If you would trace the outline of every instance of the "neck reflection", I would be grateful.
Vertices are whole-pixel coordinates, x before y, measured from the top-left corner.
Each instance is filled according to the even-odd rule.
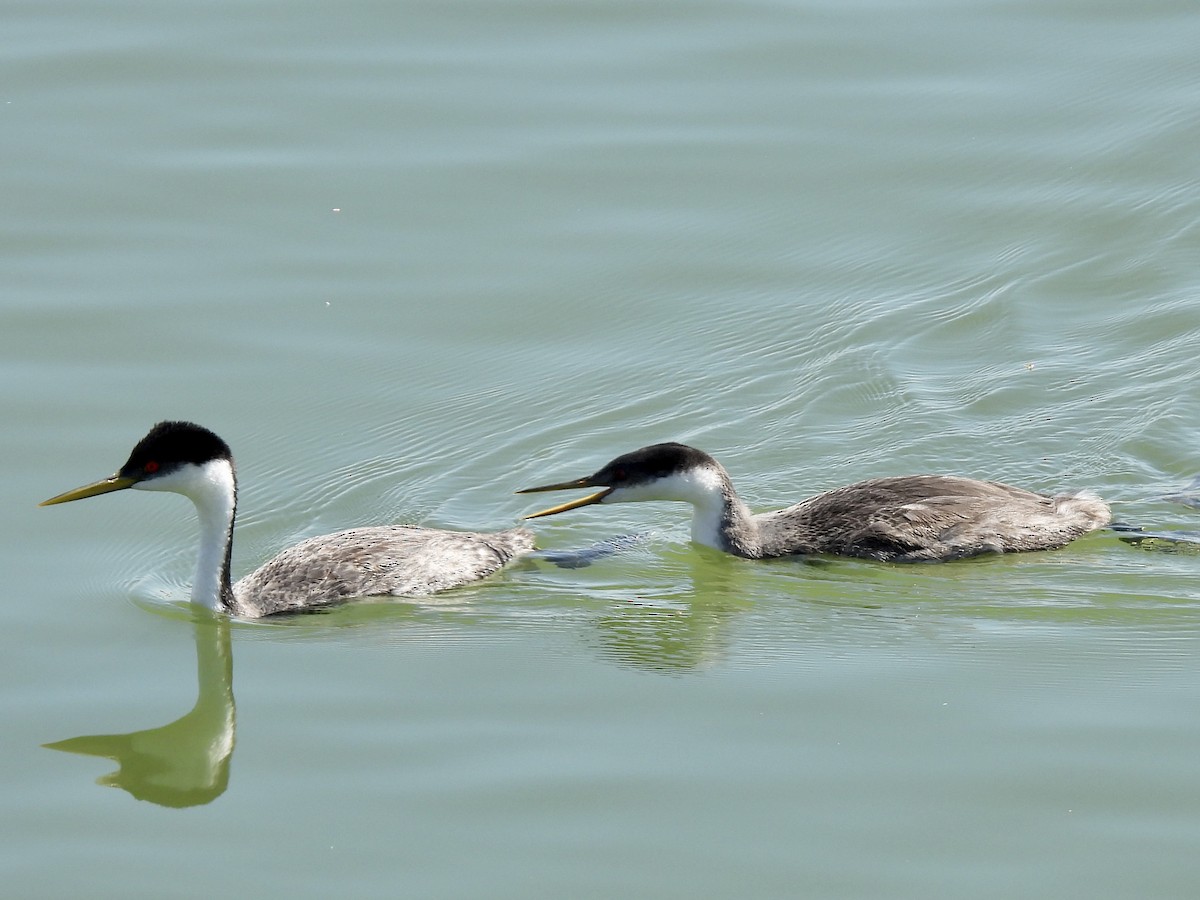
[[[117,770],[96,780],[98,784],[121,788],[137,799],[176,808],[208,804],[226,790],[235,739],[236,715],[232,684],[232,657],[229,619],[198,609],[193,622],[198,665],[198,696],[193,708],[179,719],[159,727],[123,734],[86,735],[43,745],[50,749],[110,759],[118,763]]]

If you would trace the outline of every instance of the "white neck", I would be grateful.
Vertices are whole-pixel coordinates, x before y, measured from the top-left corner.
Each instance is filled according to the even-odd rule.
[[[200,520],[200,542],[196,571],[192,588],[192,602],[215,611],[224,610],[223,593],[228,589],[229,575],[227,567],[236,503],[232,468],[223,462],[211,464],[211,480],[206,483],[208,489],[192,495]]]
[[[737,496],[727,474],[715,465],[694,468],[630,488],[617,488],[603,502],[666,500],[689,502],[693,507],[691,537],[694,542],[722,551],[746,555],[747,548],[743,546],[753,529],[753,519],[746,507]]]
[[[726,482],[714,471],[705,469],[691,471],[685,478],[693,482],[694,490],[690,498],[693,508],[691,535],[694,542],[716,549],[724,551],[729,548],[724,534],[728,523],[727,507],[728,499],[725,488]]]
[[[230,462],[224,459],[211,461],[201,466],[185,466],[170,475],[138,483],[135,487],[145,490],[164,490],[182,494],[190,498],[196,507],[199,520],[199,550],[195,575],[192,587],[192,602],[217,612],[227,612],[225,600],[229,590],[228,562],[236,509],[236,482],[233,468]]]

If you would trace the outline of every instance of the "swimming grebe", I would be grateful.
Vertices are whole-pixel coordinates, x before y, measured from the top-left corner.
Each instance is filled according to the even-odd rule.
[[[1087,492],[1048,496],[1000,483],[955,476],[923,475],[871,479],[822,493],[787,508],[755,515],[738,496],[726,470],[708,453],[676,442],[648,446],[615,458],[592,476],[518,491],[524,493],[600,487],[601,491],[527,516],[534,519],[597,503],[661,500],[680,501],[693,504],[692,539],[697,542],[744,558],[763,558],[797,554],[824,554],[890,561],[944,561],[983,554],[1054,549],[1111,522],[1111,511],[1101,499]]]
[[[41,506],[67,502],[127,488],[175,492],[193,501],[200,519],[200,547],[191,601],[219,612],[249,618],[321,608],[359,597],[430,594],[472,582],[494,573],[515,558],[534,550],[533,534],[525,528],[484,534],[402,525],[363,527],[307,539],[289,548],[231,586],[230,573],[232,537],[237,501],[236,469],[229,446],[210,430],[189,422],[169,421],[156,424],[133,450],[124,466],[113,476],[48,499]]]

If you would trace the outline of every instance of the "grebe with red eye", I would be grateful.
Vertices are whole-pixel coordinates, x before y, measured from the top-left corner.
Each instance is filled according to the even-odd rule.
[[[890,561],[943,561],[982,554],[1053,549],[1111,522],[1111,512],[1105,502],[1087,492],[1046,495],[999,483],[956,476],[922,475],[882,478],[860,482],[811,497],[787,508],[755,515],[738,496],[725,469],[707,453],[679,443],[662,443],[619,456],[590,476],[518,491],[524,493],[600,487],[600,492],[528,515],[532,519],[598,503],[661,500],[689,502],[693,507],[692,540],[739,557],[762,558],[799,554],[835,555]]]
[[[237,503],[236,469],[229,446],[213,432],[189,422],[169,421],[156,424],[134,448],[125,464],[111,477],[53,497],[40,505],[53,505],[125,489],[168,491],[185,495],[195,504],[200,522],[200,547],[191,601],[222,613],[249,618],[321,608],[362,597],[429,594],[483,579],[516,558],[534,550],[533,534],[525,528],[491,533],[461,532],[402,525],[363,527],[305,540],[287,549],[249,575],[232,584],[230,578],[232,535]]]

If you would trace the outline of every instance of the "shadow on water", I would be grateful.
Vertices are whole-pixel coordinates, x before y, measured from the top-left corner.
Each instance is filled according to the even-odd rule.
[[[519,623],[560,629],[567,622],[580,626],[582,643],[607,662],[658,674],[683,675],[707,671],[735,654],[739,642],[759,643],[755,629],[791,634],[801,627],[789,604],[761,603],[767,597],[798,599],[806,606],[800,618],[814,628],[853,625],[845,615],[821,618],[820,612],[856,613],[855,618],[925,619],[933,609],[951,619],[1013,624],[1033,620],[1046,624],[1160,618],[1162,609],[1191,614],[1194,603],[1159,602],[1118,585],[1111,596],[1077,596],[1052,577],[1059,554],[994,557],[943,566],[888,565],[818,558],[745,561],[694,546],[649,548],[642,539],[623,547],[611,566],[570,565],[570,575],[562,572],[562,560],[552,555],[520,565],[535,581],[515,599],[480,604],[474,592],[454,592],[423,603],[358,603],[274,621],[273,637],[327,637],[363,626],[404,626],[404,632],[460,634],[465,626],[490,632]],[[85,735],[42,745],[49,749],[109,759],[119,764],[117,770],[96,780],[99,785],[121,788],[137,799],[176,809],[210,803],[227,790],[236,729],[230,620],[189,606],[197,657],[198,693],[193,707],[180,718],[159,727],[120,734]],[[1200,551],[1190,532],[1118,532],[1121,542],[1134,541],[1142,550]],[[1009,594],[987,603],[963,584],[1002,573]],[[1051,596],[1045,595],[1047,580],[1056,584]],[[630,568],[642,577],[627,579]]]
[[[230,624],[227,619],[198,609],[192,616],[198,667],[198,696],[192,709],[175,721],[159,727],[121,734],[85,735],[43,745],[49,749],[110,759],[119,764],[117,770],[96,780],[98,784],[121,788],[136,798],[167,807],[183,808],[210,803],[226,791],[235,739],[236,715],[232,684],[232,662]]]
[[[182,808],[209,804],[226,791],[236,734],[236,710],[232,683],[233,669],[230,619],[189,605],[188,614],[192,622],[197,657],[198,694],[191,711],[163,726],[126,733],[84,735],[42,745],[47,749],[109,759],[119,764],[117,770],[96,780],[98,784],[123,789],[134,797],[167,807]],[[553,562],[567,568],[585,566],[639,540],[635,538],[622,538],[563,555]],[[284,616],[283,622],[312,622],[312,615]]]
[[[600,656],[620,665],[661,673],[683,674],[710,668],[728,656],[734,643],[733,626],[738,617],[752,607],[752,602],[738,593],[734,578],[726,566],[710,572],[699,555],[694,555],[687,584],[679,590],[638,598],[608,610],[594,619],[591,642]]]

